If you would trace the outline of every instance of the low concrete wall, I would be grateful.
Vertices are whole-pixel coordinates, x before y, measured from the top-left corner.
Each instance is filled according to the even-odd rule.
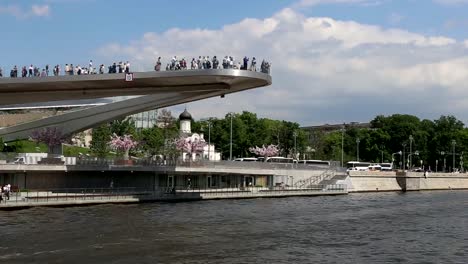
[[[464,189],[468,189],[468,174],[435,173],[428,173],[425,177],[423,173],[409,172],[405,173],[399,172],[377,172],[365,171],[357,172],[350,172],[345,182],[347,182],[349,192],[362,192],[385,191],[407,191],[430,190]]]
[[[365,171],[361,172],[350,172],[347,179],[349,192],[359,192],[382,191],[401,191],[402,189],[397,181],[396,174],[393,172],[372,172]]]
[[[434,190],[455,189],[468,189],[468,174],[463,174],[453,173],[455,174],[447,173],[429,173],[425,179],[423,175],[420,179],[420,183],[419,190]]]

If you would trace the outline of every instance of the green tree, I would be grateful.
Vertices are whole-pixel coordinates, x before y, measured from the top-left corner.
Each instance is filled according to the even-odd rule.
[[[92,129],[92,140],[90,146],[91,151],[97,156],[100,157],[105,157],[109,154],[110,148],[108,142],[109,142],[112,134],[111,127],[109,124],[105,124],[100,126]]]
[[[140,141],[144,144],[141,144],[144,151],[148,154],[152,156],[163,153],[165,140],[164,137],[164,130],[156,126],[155,126],[151,128],[143,129],[141,132]]]
[[[158,126],[162,128],[163,136],[163,147],[160,153],[166,157],[173,157],[177,154],[175,148],[172,143],[174,139],[178,137],[179,133],[179,129],[177,125],[179,123],[174,116],[173,118],[171,111],[163,109],[159,111],[157,120]]]

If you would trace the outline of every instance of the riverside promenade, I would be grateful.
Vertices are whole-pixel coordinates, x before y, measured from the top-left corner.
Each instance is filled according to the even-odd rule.
[[[155,190],[148,190],[132,188],[68,189],[62,189],[43,191],[25,191],[11,192],[9,200],[3,200],[0,204],[0,210],[9,210],[43,206],[53,206],[58,207],[88,205],[115,203],[169,202],[227,199],[276,198],[298,196],[344,195],[348,193],[345,185],[316,185],[304,188],[290,187],[274,187],[270,188],[260,187],[201,189],[195,189],[159,188]]]

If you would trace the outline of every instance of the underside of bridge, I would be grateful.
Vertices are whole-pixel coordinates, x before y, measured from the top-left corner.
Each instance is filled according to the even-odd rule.
[[[272,81],[270,75],[262,73],[242,70],[210,70],[150,72],[134,73],[132,81],[125,81],[125,74],[114,74],[96,75],[64,76],[37,78],[14,78],[0,79],[0,105],[65,100],[74,100],[118,96],[141,95],[138,97],[81,110],[0,129],[0,136],[5,142],[29,138],[32,131],[47,127],[57,127],[67,136],[107,122],[140,112],[194,101],[260,87],[270,85]]]

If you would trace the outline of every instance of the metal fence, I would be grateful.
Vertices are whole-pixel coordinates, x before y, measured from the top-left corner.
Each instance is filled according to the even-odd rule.
[[[309,170],[340,169],[333,164],[329,166],[323,165],[312,165],[292,163],[280,163],[258,162],[221,161],[209,161],[205,160],[191,161],[171,160],[149,159],[136,159],[124,164],[123,160],[114,159],[88,158],[77,158],[76,165],[93,166],[145,166],[168,167],[173,167],[178,166],[182,167],[203,168],[229,168],[260,169],[264,169]]]
[[[89,167],[118,166],[134,166],[169,167],[173,167],[177,166],[198,168],[202,167],[207,168],[235,168],[258,169],[284,169],[289,170],[293,169],[298,170],[318,170],[331,169],[340,170],[339,164],[332,162],[330,166],[324,165],[316,165],[292,163],[278,163],[260,162],[220,161],[196,160],[198,161],[184,161],[177,159],[169,159],[137,158],[126,161],[117,158],[103,158],[83,156],[77,157],[64,157],[61,159],[72,158],[74,163],[66,162],[67,166],[85,166]],[[17,164],[19,163],[14,161],[21,156],[21,153],[0,153],[0,160],[5,164]],[[37,162],[30,164],[27,162],[22,162],[19,164],[28,165],[38,165]]]
[[[341,194],[347,193],[346,185],[315,185],[302,188],[284,186],[268,187],[251,187],[229,188],[195,188],[187,187],[183,188],[175,187],[163,187],[150,190],[149,189],[128,187],[129,188],[76,188],[60,189],[38,190],[27,190],[9,193],[9,200],[6,194],[3,194],[3,198],[0,203],[0,207],[28,206],[43,205],[62,205],[94,203],[121,202],[162,201],[214,199],[239,198],[272,197],[310,195]]]

